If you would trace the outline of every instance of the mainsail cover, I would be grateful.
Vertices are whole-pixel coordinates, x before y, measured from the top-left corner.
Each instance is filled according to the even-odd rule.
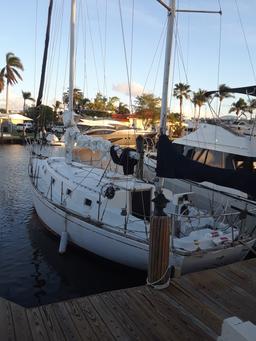
[[[227,87],[227,88],[226,92],[231,93],[238,93],[251,96],[256,96],[256,85],[252,86],[248,86],[244,87],[232,88]],[[218,90],[213,90],[215,91],[209,91],[204,94],[207,96],[214,94],[219,92],[218,91]],[[224,92],[226,91],[221,91]]]
[[[166,135],[161,135],[158,142],[157,153],[157,162],[156,173],[157,177],[170,178],[187,179],[198,182],[208,181],[215,184],[240,190],[241,191],[247,193],[249,197],[256,198],[256,174],[247,170],[242,169],[236,170],[223,169],[204,165],[196,161],[188,159],[177,151],[177,149],[174,145],[168,138]]]

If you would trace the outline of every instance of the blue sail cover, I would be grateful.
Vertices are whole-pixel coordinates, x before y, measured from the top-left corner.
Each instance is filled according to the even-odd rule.
[[[237,170],[231,170],[208,166],[196,161],[188,159],[177,151],[176,147],[171,142],[166,135],[161,135],[158,142],[157,153],[157,161],[156,174],[158,177],[171,178],[186,179],[199,182],[207,181],[219,185],[236,189],[246,193],[252,198],[256,198],[256,174],[248,170],[241,169]]]

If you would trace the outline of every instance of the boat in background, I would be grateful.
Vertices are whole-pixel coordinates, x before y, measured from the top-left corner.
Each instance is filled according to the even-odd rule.
[[[64,135],[60,138],[54,134],[53,133],[49,133],[46,137],[47,144],[51,146],[65,146]]]
[[[84,119],[80,119],[77,125],[80,130],[85,134],[89,136],[100,137],[109,141],[114,144],[117,144],[122,147],[136,147],[136,141],[137,137],[141,135],[144,139],[146,148],[153,147],[155,143],[156,132],[151,130],[145,130],[136,128],[129,127],[129,122],[124,122],[108,119],[100,119],[94,120]]]

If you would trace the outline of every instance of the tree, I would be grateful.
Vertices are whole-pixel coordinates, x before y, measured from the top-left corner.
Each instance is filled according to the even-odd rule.
[[[191,101],[194,105],[195,111],[195,117],[196,115],[196,109],[197,105],[199,109],[198,112],[198,118],[200,118],[201,112],[201,108],[207,101],[209,97],[210,96],[206,95],[207,91],[205,90],[200,89],[196,92],[193,92],[193,96],[191,100]]]
[[[223,100],[227,98],[234,97],[234,96],[230,94],[230,87],[226,86],[226,84],[220,84],[219,87],[218,91],[215,95],[215,97],[219,98],[219,102],[218,117],[220,116],[221,107],[222,103]]]
[[[141,96],[137,96],[135,100],[135,109],[137,117],[142,119],[143,121],[143,125],[145,129],[151,124],[153,124],[158,120],[160,119],[161,101],[160,97],[156,97],[151,93],[147,94],[142,94]]]
[[[61,102],[57,100],[53,106],[53,122],[55,122],[59,120],[59,112],[61,108],[62,102]]]
[[[231,105],[231,109],[230,107],[229,113],[234,112],[236,113],[238,119],[240,112],[244,112],[248,110],[248,106],[244,99],[243,98],[239,98],[238,101],[234,102]]]
[[[107,98],[104,96],[99,92],[98,92],[95,97],[93,103],[93,108],[94,110],[105,111],[106,109]]]
[[[44,105],[41,104],[40,106],[31,108],[28,108],[27,113],[28,117],[32,118],[34,120],[35,124],[37,127],[41,127],[41,129],[48,126],[52,124],[53,114],[53,110],[51,107]]]
[[[117,108],[116,107],[115,112],[118,114],[125,115],[129,115],[130,113],[130,112],[127,105],[121,102],[119,102],[119,104]]]
[[[9,93],[9,85],[13,86],[14,85],[18,83],[18,82],[17,78],[21,80],[23,79],[18,71],[19,70],[24,70],[23,66],[19,58],[15,56],[12,52],[10,52],[6,54],[6,63],[5,67],[1,70],[0,74],[4,76],[5,77],[7,81],[6,92],[6,113],[8,113],[8,103],[9,97],[8,99]]]
[[[173,95],[179,100],[180,106],[180,126],[182,122],[183,112],[183,100],[185,99],[189,99],[190,97],[190,91],[191,93],[190,86],[187,84],[181,83],[177,83],[176,85],[175,83]]]
[[[31,97],[31,93],[30,92],[26,92],[22,91],[23,100],[24,100],[23,108],[23,112],[25,112],[26,106],[26,100],[29,100],[35,102],[34,98]]]
[[[80,110],[81,104],[84,99],[84,95],[83,93],[80,89],[76,88],[74,88],[73,91],[73,105],[74,111],[79,112]],[[63,103],[68,105],[69,101],[69,90],[66,91],[68,92],[64,92],[63,95]]]
[[[180,124],[180,115],[181,114],[172,112],[173,113],[169,113],[168,118],[169,131],[169,135],[173,138],[176,137],[180,137],[182,133],[183,128]]]
[[[106,104],[106,110],[113,112],[115,111],[117,107],[117,103],[119,102],[119,98],[116,96],[112,96],[114,97],[109,97],[109,98]]]

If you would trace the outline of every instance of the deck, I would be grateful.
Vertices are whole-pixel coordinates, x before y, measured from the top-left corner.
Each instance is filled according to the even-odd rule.
[[[234,264],[217,269],[213,269],[184,276],[178,279],[172,280],[171,285],[167,289],[160,291],[144,286],[114,291],[28,309],[24,308],[4,299],[0,299],[0,330],[1,340],[76,340],[176,340],[214,340],[221,332],[222,319],[232,316],[236,316],[245,321],[249,320],[256,324],[256,258],[242,262]]]

